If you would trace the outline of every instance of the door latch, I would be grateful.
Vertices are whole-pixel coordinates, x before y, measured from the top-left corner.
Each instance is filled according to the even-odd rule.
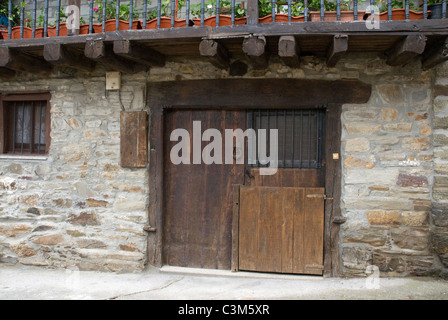
[[[305,196],[308,198],[318,198],[326,200],[332,200],[335,198],[331,197],[328,197],[324,194],[309,194]]]

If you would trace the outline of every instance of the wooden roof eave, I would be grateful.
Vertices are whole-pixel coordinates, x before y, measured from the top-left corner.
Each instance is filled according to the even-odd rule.
[[[299,56],[304,53],[326,56],[328,65],[334,65],[347,52],[381,52],[386,54],[390,63],[396,65],[404,65],[417,56],[422,56],[431,63],[423,64],[428,68],[448,59],[445,48],[448,42],[448,19],[435,20],[381,21],[379,30],[368,30],[364,21],[333,22],[278,23],[213,27],[189,27],[153,30],[127,30],[85,35],[45,38],[4,40],[0,41],[1,53],[11,57],[2,57],[0,68],[7,68],[17,71],[27,70],[21,63],[35,63],[35,59],[29,57],[40,59],[43,63],[66,66],[86,65],[86,58],[107,65],[112,68],[118,65],[123,72],[132,72],[142,69],[137,66],[163,65],[166,56],[208,57],[212,63],[219,64],[223,69],[228,67],[229,56],[241,55],[246,57],[248,61],[262,68],[266,66],[264,54],[263,50],[279,55],[289,65],[298,66]],[[285,40],[294,45],[294,52],[275,52],[284,49]],[[212,40],[207,43],[210,47],[205,55],[199,49],[203,40]],[[56,48],[58,53],[48,60],[50,48],[52,53]],[[219,43],[219,50],[213,53],[213,46]],[[420,39],[419,43],[412,45],[415,39]]]

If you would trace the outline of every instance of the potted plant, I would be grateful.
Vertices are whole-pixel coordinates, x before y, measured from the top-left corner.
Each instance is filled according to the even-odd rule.
[[[340,8],[340,21],[354,21],[354,15],[353,0],[342,0]],[[337,14],[337,7],[336,3],[325,0],[324,3],[325,10],[324,17],[324,21],[338,21]],[[321,21],[321,11],[320,13],[321,5],[320,0],[312,0],[309,6],[311,7],[310,16],[310,21]],[[358,10],[358,16],[360,21],[364,15],[364,10]],[[358,5],[364,4],[365,0],[359,0]]]
[[[391,14],[392,20],[406,20],[406,14],[404,6],[404,0],[392,0],[391,3],[392,10]],[[389,20],[388,4],[387,0],[379,0],[375,3],[379,8],[380,12],[379,17],[380,15],[380,21],[385,21]],[[416,20],[423,19],[423,12],[419,12],[421,9],[415,6],[413,2],[409,0],[409,20]],[[364,21],[370,16],[370,12],[366,12],[364,16]]]
[[[11,17],[11,21],[10,21],[9,20],[8,4],[9,0],[0,0],[0,13],[1,21],[0,25],[3,25],[4,30],[0,30],[0,38],[3,39],[8,39],[8,32],[7,28],[10,22],[11,22],[11,26],[14,27],[19,25],[20,21],[20,6],[16,5],[13,4],[12,8]]]
[[[170,0],[166,0],[161,3],[160,18],[160,28],[171,28],[172,24],[171,23],[171,4]],[[158,13],[158,9],[153,9],[147,13],[146,19],[147,21],[146,25],[146,29],[157,29],[157,25],[158,21],[157,17]],[[184,0],[180,0],[176,3],[175,14],[175,20],[174,27],[186,27],[186,19],[177,19],[177,13],[183,8],[184,4]]]
[[[269,0],[258,0],[259,8],[259,23],[268,23],[273,22],[272,15],[272,2]],[[304,5],[302,1],[291,2],[291,22],[300,22],[304,21]],[[276,2],[277,6],[277,12],[275,15],[275,22],[289,22],[288,5],[287,1],[282,0]]]
[[[216,0],[210,0],[205,2],[204,13],[204,26],[209,26],[216,27]],[[231,0],[221,0],[220,3],[219,26],[231,25]],[[236,25],[243,25],[247,23],[246,14],[246,10],[244,7],[244,3],[240,3],[235,5],[234,18],[235,16],[234,23]],[[199,3],[191,6],[190,12],[193,17],[193,21],[195,26],[201,26],[201,4]]]
[[[116,31],[116,0],[107,2],[105,10],[105,31]],[[104,6],[102,0],[96,0],[93,7],[94,15],[94,20],[100,23],[93,23],[93,29],[94,33],[102,33],[103,13]],[[118,15],[119,23],[119,30],[129,30],[130,10],[130,2],[125,4],[120,4],[119,9],[119,17]],[[138,13],[134,11],[133,14],[133,18],[132,29],[141,29],[141,26]]]

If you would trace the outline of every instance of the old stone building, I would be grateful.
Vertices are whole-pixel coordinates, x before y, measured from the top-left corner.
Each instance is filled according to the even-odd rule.
[[[284,79],[305,83],[319,83],[321,91],[335,83],[354,84],[353,93],[348,84],[337,96],[348,97],[356,94],[358,83],[369,88],[365,101],[341,103],[339,149],[330,151],[341,178],[335,182],[340,190],[331,194],[338,198],[337,233],[331,235],[331,253],[326,237],[324,241],[324,265],[331,262],[330,274],[340,276],[365,276],[369,266],[378,266],[382,276],[411,276],[415,275],[448,276],[448,63],[442,63],[430,69],[422,69],[422,56],[417,56],[403,65],[390,66],[380,52],[349,51],[333,66],[328,66],[326,57],[318,54],[302,54],[299,66],[288,66],[277,54],[272,54],[264,68],[256,68],[242,53],[231,57],[229,63],[243,63],[248,70],[233,76],[228,68],[219,68],[204,56],[183,54],[182,49],[174,55],[165,54],[167,60],[162,65],[131,73],[121,72],[121,89],[106,91],[106,72],[110,70],[107,64],[99,63],[90,71],[55,64],[48,73],[19,70],[14,75],[1,75],[0,88],[4,110],[17,95],[17,101],[25,101],[28,94],[48,94],[50,110],[48,153],[29,154],[4,150],[0,157],[0,264],[122,272],[139,272],[148,264],[165,265],[167,260],[157,258],[168,252],[159,241],[169,242],[162,234],[164,227],[159,217],[151,216],[158,187],[162,186],[165,196],[181,185],[160,184],[150,167],[156,160],[159,143],[151,140],[154,129],[155,99],[161,99],[154,86],[194,83],[199,80],[216,81],[267,81],[280,84],[275,90],[280,98]],[[120,113],[146,110],[148,117],[148,147],[144,166],[130,168],[122,165],[122,144]],[[19,50],[11,39],[0,44]],[[334,222],[325,217],[325,231]],[[298,100],[307,98],[297,87]],[[220,107],[220,101],[208,101],[209,105]],[[225,234],[226,239],[234,240],[235,234]],[[34,41],[32,51],[41,45]],[[178,231],[165,230],[165,236]],[[174,99],[185,96],[181,91]],[[155,48],[162,49],[163,44],[158,43]],[[3,116],[3,126],[9,118]]]

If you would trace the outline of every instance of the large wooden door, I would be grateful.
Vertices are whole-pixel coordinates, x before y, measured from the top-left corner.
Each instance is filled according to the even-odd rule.
[[[324,188],[265,187],[240,186],[239,191],[239,239],[238,243],[239,269],[253,271],[287,273],[322,275],[323,265],[324,217]]]
[[[222,133],[227,129],[246,128],[246,113],[239,111],[201,110],[175,110],[166,113],[164,144],[164,182],[164,228],[163,255],[165,264],[175,266],[217,269],[230,269],[231,265],[232,235],[232,221],[233,209],[232,205],[233,185],[244,183],[244,164],[204,164],[201,159],[201,164],[193,164],[193,158],[190,154],[190,164],[182,164],[174,165],[170,159],[170,150],[177,142],[170,141],[170,134],[174,129],[182,128],[188,131],[191,138],[190,150],[193,150],[193,121],[201,121],[201,134],[207,129],[217,129]],[[201,150],[211,142],[201,142],[200,137]],[[223,140],[223,156],[225,145]]]

